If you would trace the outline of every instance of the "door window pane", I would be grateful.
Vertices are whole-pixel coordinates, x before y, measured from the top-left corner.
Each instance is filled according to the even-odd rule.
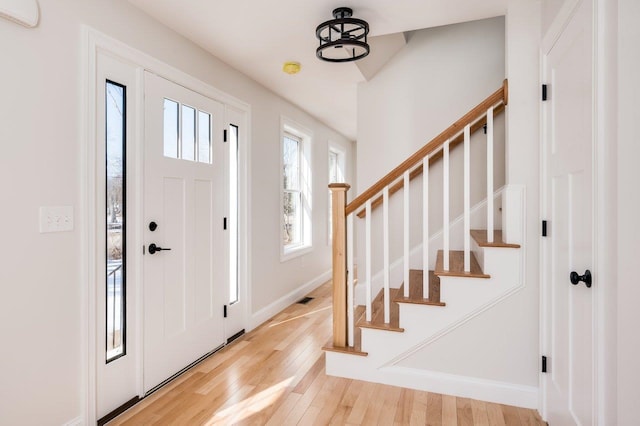
[[[198,161],[204,163],[211,163],[211,115],[205,112],[198,111]]]
[[[125,354],[125,322],[126,316],[125,293],[126,227],[126,174],[126,87],[107,80],[106,87],[106,221],[106,357],[107,363]]]
[[[194,161],[195,159],[195,151],[196,119],[195,109],[188,106],[182,105],[182,127],[181,135],[182,147],[181,158],[185,160]]]
[[[164,157],[178,158],[178,144],[179,114],[178,103],[168,99],[164,99]]]

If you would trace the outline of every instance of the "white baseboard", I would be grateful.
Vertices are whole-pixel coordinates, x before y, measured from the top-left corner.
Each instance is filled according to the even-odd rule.
[[[469,398],[490,402],[504,404],[533,409],[538,409],[538,387],[496,381],[472,377],[455,375],[432,371],[395,366],[377,369],[373,372],[355,368],[342,358],[347,355],[327,352],[327,364],[326,371],[328,375],[332,375],[402,387],[460,397]]]
[[[268,320],[292,304],[304,297],[311,291],[328,281],[332,276],[332,271],[328,270],[289,293],[274,302],[252,314],[247,332],[254,329]]]
[[[83,418],[82,417],[78,417],[76,418],[71,420],[63,424],[63,426],[83,426],[84,424]]]

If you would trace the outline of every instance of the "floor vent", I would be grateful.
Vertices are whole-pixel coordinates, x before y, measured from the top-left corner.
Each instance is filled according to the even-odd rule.
[[[306,304],[313,300],[314,299],[313,297],[309,297],[307,296],[298,301],[297,303],[302,304]]]

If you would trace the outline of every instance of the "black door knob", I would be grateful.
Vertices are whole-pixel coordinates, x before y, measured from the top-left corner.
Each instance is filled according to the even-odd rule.
[[[172,249],[170,248],[163,248],[158,246],[154,243],[151,243],[148,248],[149,254],[153,254],[160,251],[169,251]]]
[[[577,285],[580,281],[584,282],[587,288],[590,288],[592,285],[592,276],[590,271],[586,270],[584,274],[585,275],[579,275],[577,272],[573,271],[570,274],[570,280],[573,285]]]
[[[150,231],[152,231],[152,232],[156,230],[158,226],[156,222],[155,221],[151,221],[148,226]]]

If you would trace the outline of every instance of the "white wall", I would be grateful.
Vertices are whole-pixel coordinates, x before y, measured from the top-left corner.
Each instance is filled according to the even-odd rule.
[[[640,17],[640,3],[636,0],[618,0],[618,102],[617,203],[618,207],[617,228],[617,250],[618,256],[616,268],[618,276],[617,335],[617,413],[619,425],[640,424],[640,414],[638,410],[638,401],[640,401],[640,388],[638,384],[640,377],[640,334],[638,327],[640,318],[637,301],[640,300],[640,287],[637,282],[637,255],[640,238],[640,226],[638,222],[638,210],[640,206],[640,192],[638,188],[640,177],[638,162],[640,155],[640,145],[638,141],[638,123],[640,123],[640,108],[638,104],[640,97],[640,84],[637,71],[640,67],[640,51],[637,44],[640,39],[640,27],[637,22]]]
[[[504,17],[489,19],[416,31],[408,34],[408,44],[370,81],[358,85],[358,186],[354,195],[363,191],[470,110],[501,86],[504,78]],[[471,145],[471,205],[476,204],[486,197],[486,137],[481,130],[473,135]],[[430,168],[429,201],[429,228],[431,236],[442,228],[442,182],[443,164],[440,160]],[[455,218],[463,211],[463,150],[461,145],[451,151],[450,218]],[[402,192],[398,192],[390,201],[390,257],[392,261],[402,256]],[[422,177],[411,182],[411,247],[415,247],[422,242]],[[495,119],[494,172],[494,188],[504,185],[504,114]],[[372,263],[374,272],[382,269],[382,209],[377,209],[373,215],[372,230],[374,239]],[[364,220],[356,219],[359,235],[364,236]],[[360,237],[357,251],[361,257],[365,247]],[[452,241],[452,248],[462,249],[462,241]],[[401,283],[390,283],[395,287]]]
[[[0,39],[2,90],[0,138],[4,147],[0,162],[2,202],[3,243],[0,249],[0,290],[0,319],[3,349],[0,353],[0,424],[59,425],[81,417],[86,389],[82,388],[81,330],[85,323],[81,309],[83,288],[92,284],[81,280],[81,229],[83,218],[80,189],[82,172],[81,145],[89,143],[81,133],[82,89],[82,71],[88,66],[83,62],[81,25],[85,23],[252,105],[252,149],[249,166],[251,179],[250,244],[251,265],[252,313],[268,306],[330,269],[330,252],[327,243],[327,140],[343,145],[347,155],[352,155],[352,145],[347,139],[145,15],[124,0],[102,1],[40,0],[41,20],[38,28],[29,30],[0,18]],[[280,115],[284,115],[313,130],[314,206],[313,253],[280,264],[279,193]],[[39,206],[73,205],[76,223],[73,232],[45,234],[38,233],[38,212]]]
[[[473,48],[470,64],[460,64],[453,57],[453,49],[421,56],[421,60],[432,65],[426,69],[419,69],[424,84],[432,87],[424,91],[391,83],[374,98],[360,99],[359,119],[369,109],[379,107],[367,105],[377,99],[392,99],[388,110],[378,116],[378,128],[364,129],[359,120],[358,157],[359,186],[363,189],[376,178],[376,170],[388,170],[418,147],[419,141],[425,141],[452,122],[498,87],[504,75],[504,68],[490,68],[505,65],[506,52],[506,75],[509,80],[509,100],[506,129],[507,138],[505,183],[524,185],[526,194],[525,251],[526,276],[523,289],[442,338],[427,346],[402,362],[402,366],[534,387],[538,386],[538,213],[538,58],[540,5],[535,1],[510,1],[506,21],[506,51],[495,43],[505,40],[502,19],[481,21],[468,24],[468,34],[461,30],[460,37]],[[431,109],[423,113],[416,98],[431,105]],[[426,37],[426,30],[424,43],[432,45],[439,37]],[[457,25],[428,31],[454,31]],[[437,120],[438,124],[429,133],[425,128]],[[491,36],[497,29],[490,27],[499,23],[500,35]],[[411,76],[412,66],[404,66],[403,71]],[[485,78],[479,83],[472,80],[478,74]],[[370,139],[379,142],[370,148],[367,143]],[[447,64],[440,69],[435,65],[442,62]],[[446,40],[459,40],[454,35]]]

